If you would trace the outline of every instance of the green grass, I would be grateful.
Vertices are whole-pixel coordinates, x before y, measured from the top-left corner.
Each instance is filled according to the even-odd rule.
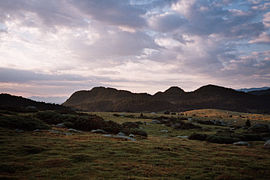
[[[270,155],[269,150],[263,148],[263,142],[252,142],[250,147],[241,147],[230,144],[217,144],[200,141],[177,138],[178,135],[189,135],[195,132],[213,134],[222,127],[209,126],[203,125],[209,130],[175,130],[169,127],[157,124],[149,124],[140,126],[148,133],[148,138],[135,141],[128,141],[105,137],[101,135],[88,132],[81,133],[68,136],[64,135],[54,134],[47,131],[17,133],[12,130],[0,128],[0,179],[8,178],[19,179],[269,179],[270,175]],[[94,113],[108,120],[112,120],[119,123],[127,121],[135,121],[150,122],[152,119],[143,119],[116,117],[111,113]],[[168,133],[161,133],[164,129],[168,130]]]

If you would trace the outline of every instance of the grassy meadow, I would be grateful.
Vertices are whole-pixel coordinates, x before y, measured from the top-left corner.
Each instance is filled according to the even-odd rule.
[[[17,132],[13,129],[4,128],[0,128],[0,179],[270,179],[270,150],[263,148],[264,141],[254,141],[250,142],[250,146],[238,146],[231,144],[219,144],[195,140],[191,140],[178,136],[188,136],[195,132],[202,132],[206,134],[213,134],[228,127],[208,125],[201,125],[202,129],[179,130],[160,124],[155,124],[151,123],[153,117],[164,116],[164,114],[143,114],[146,118],[139,118],[140,113],[114,113],[97,112],[88,114],[95,114],[105,119],[119,123],[140,121],[144,123],[139,127],[148,134],[148,138],[138,138],[134,141],[105,137],[101,134],[97,134],[85,131],[81,133],[63,134],[68,130],[65,128],[58,128],[53,126],[52,130],[63,132],[59,134],[46,130]],[[251,123],[260,122],[265,122],[269,123],[270,115],[256,115],[217,110],[197,110],[193,111],[184,112],[182,116],[201,118],[202,120],[221,118],[225,121],[234,122],[244,125],[245,120],[249,118]]]

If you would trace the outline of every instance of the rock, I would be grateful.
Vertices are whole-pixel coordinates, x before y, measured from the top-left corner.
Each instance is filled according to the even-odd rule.
[[[164,133],[168,133],[170,131],[166,130],[160,130],[160,132]]]
[[[74,134],[70,133],[66,132],[68,133],[64,133],[64,135],[69,136],[69,135],[73,135]]]
[[[60,123],[56,125],[55,126],[55,127],[60,128],[66,128],[65,124],[64,123]]]
[[[158,120],[152,120],[151,123],[154,124],[160,124],[162,123]]]
[[[259,133],[269,132],[270,130],[269,125],[267,124],[256,124],[254,125],[249,128],[248,129],[254,132]]]
[[[102,136],[107,137],[109,137],[118,139],[122,139],[127,140],[135,141],[137,140],[132,137],[119,135],[106,134]]]
[[[269,140],[265,142],[264,147],[266,149],[270,149],[270,140]]]
[[[116,135],[119,136],[126,136],[125,133],[121,132],[120,132]]]
[[[244,141],[237,141],[239,142],[235,142],[232,144],[239,146],[250,146],[250,144],[248,142]]]
[[[62,132],[61,131],[53,130],[49,130],[50,133],[58,134],[62,134]]]
[[[15,129],[15,132],[19,133],[23,133],[25,131],[20,129]]]
[[[107,134],[107,132],[101,129],[97,129],[95,130],[91,130],[92,133],[98,133],[103,134]]]
[[[106,134],[102,136],[106,137],[113,137],[115,135],[109,134]]]
[[[176,136],[179,138],[188,139],[188,136]]]
[[[67,130],[70,132],[77,133],[81,133],[83,132],[75,129],[71,128]]]

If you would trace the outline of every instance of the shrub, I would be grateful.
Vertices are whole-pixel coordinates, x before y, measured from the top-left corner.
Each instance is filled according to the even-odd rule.
[[[191,134],[188,138],[188,139],[193,140],[199,140],[204,141],[207,137],[207,135],[205,134],[200,134],[195,133]]]
[[[124,122],[122,125],[123,127],[128,128],[139,128],[139,124],[135,122]]]
[[[100,129],[102,129],[108,132],[110,132],[116,134],[122,130],[122,126],[119,124],[115,122],[111,121],[106,121],[102,120],[105,122],[104,127],[100,127]]]
[[[63,117],[62,119],[61,114],[53,111],[47,110],[49,111],[41,111],[37,113],[36,112],[36,117],[45,122],[48,124],[55,124],[62,123],[63,121]]]
[[[34,118],[31,116],[6,116],[0,115],[0,127],[2,127],[14,129],[30,130],[41,129],[49,129],[49,126],[43,122],[38,119]]]
[[[241,140],[238,138],[227,136],[226,136],[211,135],[207,137],[206,140],[206,141],[214,143],[225,144],[230,144]]]
[[[242,140],[240,141],[259,141],[263,140],[262,136],[257,134],[240,134],[238,135],[238,134],[234,136],[238,138]]]

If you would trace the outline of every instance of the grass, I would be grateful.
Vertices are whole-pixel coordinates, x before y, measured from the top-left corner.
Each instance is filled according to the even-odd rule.
[[[203,127],[208,128],[208,131],[200,130],[175,130],[169,127],[158,124],[148,124],[140,126],[148,133],[148,138],[135,141],[127,141],[119,139],[110,138],[97,134],[86,132],[70,135],[54,134],[47,131],[36,132],[30,131],[22,133],[17,133],[12,130],[4,128],[0,128],[0,179],[8,178],[12,179],[269,179],[270,175],[270,155],[269,150],[263,148],[263,142],[252,142],[250,147],[235,146],[231,144],[217,144],[201,141],[191,140],[175,137],[179,135],[189,135],[194,132],[203,131],[202,133],[214,133],[222,127],[209,126],[205,125]],[[94,113],[108,120],[112,120],[116,122],[121,123],[128,121],[135,121],[150,122],[152,119],[143,119],[120,117],[113,116],[113,113]],[[168,130],[168,134],[160,131],[165,129]]]

